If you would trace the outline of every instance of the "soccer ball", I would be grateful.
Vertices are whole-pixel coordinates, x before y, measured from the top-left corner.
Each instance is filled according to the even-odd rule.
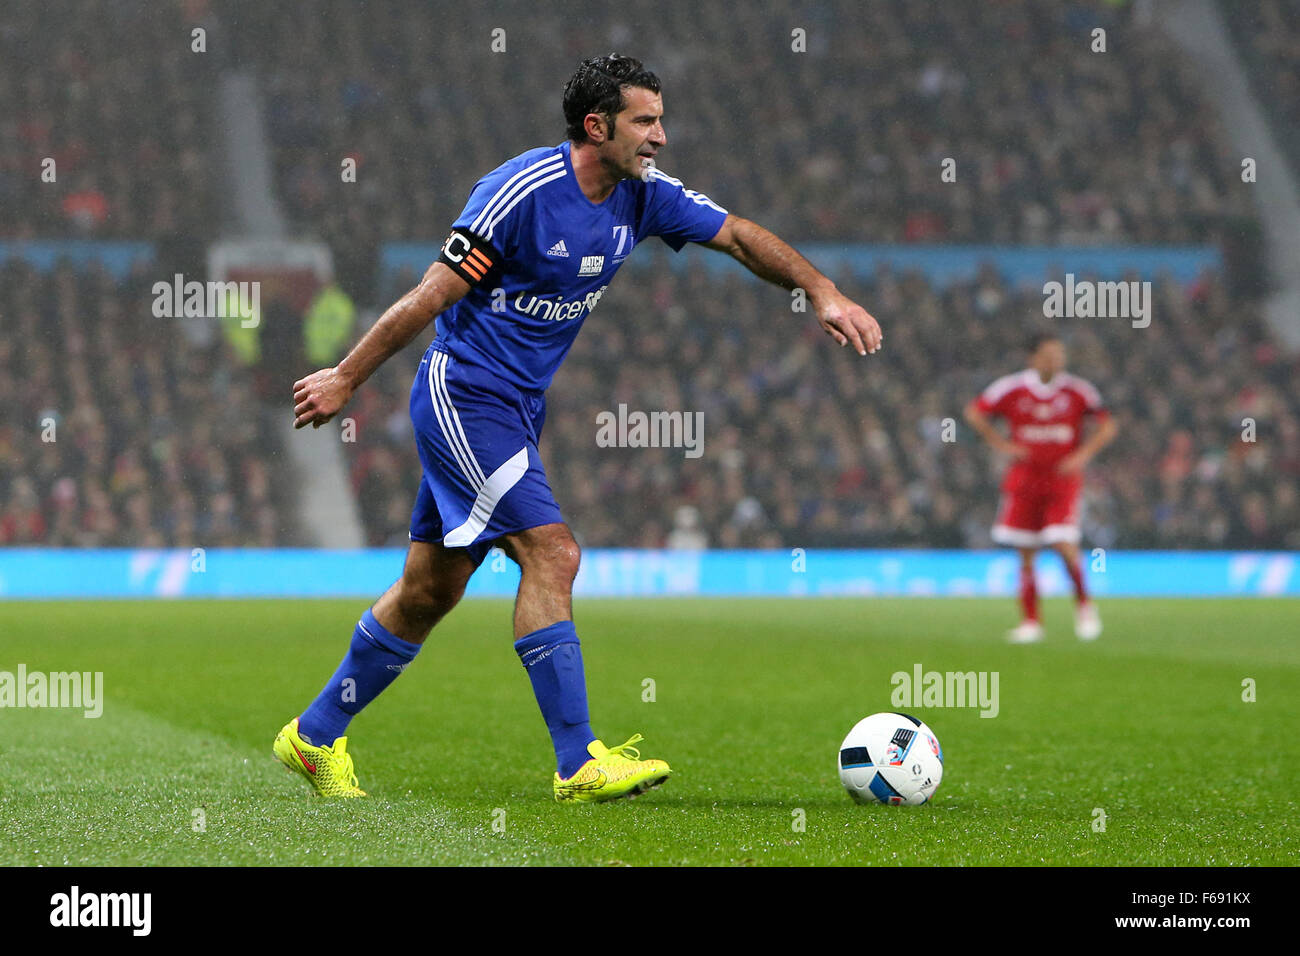
[[[839,776],[848,793],[857,803],[923,805],[933,796],[941,781],[943,770],[943,752],[937,738],[928,726],[917,718],[902,713],[878,713],[862,719],[848,733],[840,747],[838,761]]]

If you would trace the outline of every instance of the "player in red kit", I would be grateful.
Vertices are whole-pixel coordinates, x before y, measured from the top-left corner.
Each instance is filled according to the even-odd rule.
[[[1065,371],[1066,351],[1062,340],[1052,335],[1036,335],[1029,344],[1029,368],[997,379],[965,411],[965,419],[995,449],[1013,459],[1001,485],[1002,497],[992,536],[995,541],[1020,550],[1020,593],[1023,621],[1007,635],[1013,643],[1032,643],[1042,639],[1033,560],[1040,547],[1051,547],[1063,557],[1076,594],[1075,632],[1078,638],[1091,641],[1101,635],[1101,620],[1087,593],[1079,547],[1080,536],[1078,508],[1086,463],[1116,436],[1117,427],[1092,384]],[[1005,437],[991,421],[996,417],[1007,419],[1011,437]],[[1084,441],[1083,422],[1091,416],[1098,425]]]

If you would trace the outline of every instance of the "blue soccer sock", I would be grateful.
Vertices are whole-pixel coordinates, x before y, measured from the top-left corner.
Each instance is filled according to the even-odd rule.
[[[590,757],[586,747],[595,737],[590,727],[583,665],[579,641],[573,621],[561,621],[531,633],[516,641],[514,646],[528,673],[536,698],[554,745],[558,772],[562,778],[571,777]]]
[[[419,652],[421,645],[406,641],[390,633],[375,618],[370,608],[361,617],[354,631],[348,652],[332,677],[299,720],[299,732],[309,742],[319,746],[330,746],[338,737],[343,736],[351,719],[388,687]]]

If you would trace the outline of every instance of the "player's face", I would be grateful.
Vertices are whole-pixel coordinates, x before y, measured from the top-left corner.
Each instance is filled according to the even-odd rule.
[[[1066,351],[1063,343],[1055,340],[1050,340],[1042,343],[1034,354],[1032,360],[1032,366],[1045,379],[1049,379],[1066,368]]]
[[[654,159],[658,151],[666,145],[666,135],[662,126],[663,108],[661,95],[645,89],[632,87],[626,91],[626,106],[615,118],[615,136],[601,145],[602,159],[607,167],[613,167],[625,177],[640,178],[643,158]]]

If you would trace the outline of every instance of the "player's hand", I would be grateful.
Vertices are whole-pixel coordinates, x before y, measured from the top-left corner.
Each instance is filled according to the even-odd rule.
[[[1069,454],[1060,460],[1056,467],[1057,473],[1068,474],[1074,474],[1082,471],[1086,465],[1088,460],[1087,456],[1076,451]]]
[[[295,418],[294,427],[298,429],[310,424],[316,429],[331,420],[351,397],[352,388],[335,367],[320,370],[294,383]]]
[[[852,345],[859,354],[873,353],[882,347],[883,334],[876,320],[864,309],[837,291],[833,290],[827,294],[814,300],[814,308],[819,325],[842,346]]]

